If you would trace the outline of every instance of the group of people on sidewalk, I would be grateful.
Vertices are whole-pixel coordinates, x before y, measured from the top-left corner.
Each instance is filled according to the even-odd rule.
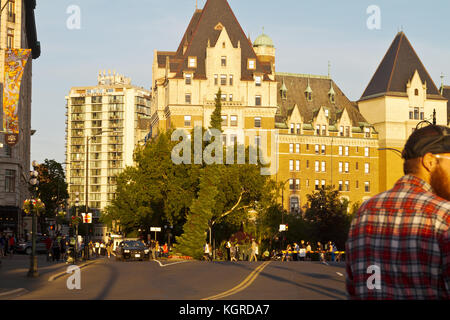
[[[324,246],[320,241],[318,241],[313,251],[310,241],[306,242],[303,239],[299,244],[295,242],[292,245],[288,244],[285,250],[282,252],[281,261],[312,261],[312,253],[318,253],[321,262],[326,262],[328,257],[330,261],[336,262],[340,262],[341,260],[342,253],[338,251],[336,244],[332,241],[328,241]]]
[[[6,236],[5,234],[1,233],[0,234],[0,258],[5,257],[9,255],[11,256],[14,254],[17,241],[16,237],[13,235]]]
[[[150,251],[151,249],[152,258],[153,260],[157,259],[161,257],[166,257],[166,259],[169,255],[169,251],[170,249],[167,243],[166,243],[162,246],[160,246],[159,241],[151,240],[150,241],[148,244]]]

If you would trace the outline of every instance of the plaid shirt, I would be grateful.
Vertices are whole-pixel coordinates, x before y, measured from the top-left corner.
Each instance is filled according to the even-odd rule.
[[[450,203],[432,193],[432,187],[424,181],[412,175],[407,175],[398,180],[392,189],[378,195],[364,202],[352,222],[346,247],[347,256],[346,261],[347,278],[346,283],[347,291],[351,299],[450,299],[450,241],[449,236],[450,214]],[[374,288],[376,271],[371,266],[379,267],[379,286]]]

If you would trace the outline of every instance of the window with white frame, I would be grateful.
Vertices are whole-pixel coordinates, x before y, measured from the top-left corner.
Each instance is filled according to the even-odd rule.
[[[233,94],[229,94],[229,101],[233,101]]]
[[[300,188],[300,179],[295,179],[295,186],[296,190],[299,190]]]
[[[290,190],[294,190],[295,186],[294,185],[294,179],[289,179]]]
[[[294,160],[289,160],[289,169],[290,171],[294,171]]]
[[[189,68],[196,68],[197,66],[197,58],[195,57],[189,57],[188,59],[189,63],[188,61],[189,65]]]
[[[185,103],[187,104],[191,104],[191,95],[190,93],[186,93],[185,96]]]
[[[320,125],[316,125],[316,134],[319,135],[320,135],[320,130],[321,126]]]
[[[294,134],[295,125],[294,124],[290,124],[290,133],[293,134]]]
[[[315,172],[319,172],[320,170],[320,162],[319,161],[315,161]]]
[[[300,124],[296,124],[296,133],[299,134],[301,133],[301,129]]]
[[[366,174],[370,173],[370,164],[369,163],[365,163],[365,172]]]
[[[300,144],[297,143],[296,146],[296,153],[300,153]]]
[[[221,85],[224,86],[227,84],[227,75],[222,74],[221,77]]]
[[[315,180],[315,190],[319,190],[320,181],[319,180]]]
[[[322,125],[322,135],[324,135],[325,137],[327,130],[327,126],[326,125]]]
[[[366,181],[365,184],[365,192],[370,192],[370,182]]]
[[[185,115],[184,118],[184,126],[187,127],[191,126],[191,116],[189,115]]]
[[[185,77],[185,84],[187,85],[191,85],[192,83],[192,74],[186,74]]]
[[[254,127],[256,128],[260,128],[261,126],[261,117],[255,117],[254,120]]]
[[[249,70],[255,70],[256,68],[256,60],[254,59],[248,59],[248,61],[247,66]]]
[[[339,155],[342,156],[343,154],[343,146],[339,146]]]
[[[345,173],[349,173],[349,162],[345,162]]]
[[[233,75],[229,75],[229,85],[232,86],[233,86]]]
[[[322,161],[321,166],[322,172],[326,172],[326,162],[324,161]]]
[[[345,181],[345,191],[350,191],[349,181],[347,181],[349,180]]]
[[[230,118],[230,126],[238,126],[238,119],[236,115],[231,115]]]
[[[216,85],[217,87],[218,83],[218,74],[214,74],[214,85]]]
[[[294,144],[292,143],[290,144],[289,145],[289,153],[293,153],[294,151]]]
[[[222,56],[221,59],[221,65],[222,67],[226,67],[227,63],[227,58],[226,56]]]
[[[326,181],[325,180],[321,180],[321,185],[322,189],[324,189],[326,184]]]
[[[339,162],[339,173],[342,173],[343,171],[343,162]]]
[[[262,99],[260,95],[256,95],[255,98],[255,105],[257,106],[261,106],[262,102]]]
[[[222,115],[221,118],[222,118],[222,122],[221,125],[225,127],[228,126],[228,116],[226,115]]]
[[[300,171],[300,160],[297,160],[295,161],[296,165],[296,171]]]
[[[369,147],[365,147],[364,152],[365,157],[369,157]]]
[[[255,76],[255,84],[257,87],[261,86],[261,76]]]
[[[347,146],[345,146],[344,151],[345,156],[349,156],[349,147]]]
[[[320,147],[317,143],[315,146],[315,153],[318,154],[320,153],[319,149]]]
[[[339,183],[339,189],[337,190],[342,191],[343,191],[343,181],[340,180]]]
[[[322,150],[321,148],[322,155],[325,155],[326,153],[326,146],[324,145],[322,145]]]

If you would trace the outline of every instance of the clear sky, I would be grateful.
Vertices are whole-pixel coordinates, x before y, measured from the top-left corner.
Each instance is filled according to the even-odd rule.
[[[40,58],[33,61],[33,83],[32,126],[37,132],[32,138],[32,159],[41,162],[46,158],[65,162],[65,98],[71,87],[96,85],[99,70],[112,70],[131,78],[134,85],[151,88],[151,68],[154,49],[160,50],[175,51],[195,9],[196,0],[38,0],[36,11],[37,32],[42,51]],[[273,39],[276,49],[276,70],[280,72],[304,73],[326,75],[331,60],[331,77],[351,100],[359,99],[397,32],[402,29],[412,44],[435,83],[439,88],[441,72],[447,75],[445,83],[450,84],[450,20],[448,16],[450,5],[448,0],[423,1],[409,0],[348,0],[344,1],[326,0],[228,0],[244,31],[254,40],[263,30]],[[66,12],[71,4],[80,7],[80,29],[68,29],[67,20],[72,16]],[[371,15],[366,12],[371,4],[380,8],[380,29],[369,29],[366,24]],[[203,7],[205,0],[198,0],[199,8]]]

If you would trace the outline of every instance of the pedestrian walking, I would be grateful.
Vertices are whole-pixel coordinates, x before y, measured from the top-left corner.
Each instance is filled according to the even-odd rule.
[[[159,243],[157,240],[155,246],[155,251],[156,259],[158,259],[160,255],[160,248]]]
[[[14,235],[11,235],[9,239],[9,244],[8,242],[9,246],[10,256],[11,258],[14,254],[15,250],[15,245],[16,243]]]
[[[60,257],[60,244],[55,237],[52,242],[52,261],[55,262],[55,261],[59,261]]]
[[[106,244],[102,241],[100,244],[100,255],[105,256],[106,256]]]
[[[404,176],[399,179],[391,189],[375,196],[363,203],[352,221],[346,245],[346,288],[350,299],[378,299],[415,300],[450,299],[450,248],[449,241],[450,219],[450,128],[444,126],[430,125],[413,131],[407,141],[402,152]],[[368,281],[369,272],[377,275],[374,281]]]
[[[211,252],[210,247],[208,243],[205,243],[204,248],[204,258],[209,261],[212,261],[211,256]]]
[[[106,250],[108,258],[109,259],[110,259],[113,247],[113,245],[112,241],[109,241],[106,246]]]
[[[168,255],[169,251],[167,243],[166,242],[163,246],[163,256],[167,258],[168,258]]]
[[[307,242],[306,245],[306,259],[307,261],[311,261],[311,257],[312,249],[310,242]]]
[[[231,259],[231,242],[228,240],[225,245],[227,256],[227,261],[230,261]]]
[[[61,260],[65,261],[66,251],[67,249],[65,236],[63,237],[61,237],[60,242],[61,258]]]
[[[236,256],[236,246],[235,244],[231,244],[230,251],[231,260],[229,261],[237,261]]]
[[[95,253],[97,258],[99,257],[100,253],[100,245],[99,241],[96,241],[95,246]]]
[[[52,259],[53,253],[52,255],[52,250],[53,240],[49,237],[47,237],[44,242],[45,242],[46,250],[47,262],[50,262]]]
[[[253,238],[252,243],[251,251],[250,260],[249,259],[250,262],[254,260],[257,261],[258,246],[255,240]]]
[[[326,261],[326,259],[324,249],[322,244],[320,243],[322,242],[318,242],[317,245],[317,252],[319,253],[319,257],[320,261],[321,262],[325,263]]]

